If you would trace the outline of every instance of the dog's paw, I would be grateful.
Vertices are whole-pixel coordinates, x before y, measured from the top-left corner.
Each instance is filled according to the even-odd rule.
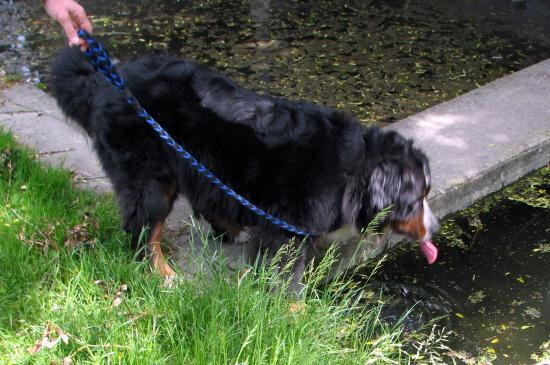
[[[167,275],[163,276],[164,278],[164,282],[163,280],[162,286],[169,289],[174,288],[175,284],[176,284],[176,280],[178,277],[175,273],[172,275]]]
[[[167,287],[171,287],[174,285],[177,275],[173,268],[168,264],[168,263],[164,262],[162,264],[158,265],[156,265],[156,268],[161,276],[163,276],[164,279],[163,286]]]

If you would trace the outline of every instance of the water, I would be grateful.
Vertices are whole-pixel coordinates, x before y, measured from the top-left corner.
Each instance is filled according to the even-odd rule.
[[[416,249],[410,250],[387,262],[374,281],[388,285],[387,293],[394,296],[394,308],[388,311],[388,316],[399,315],[406,308],[416,303],[416,309],[409,320],[412,326],[440,316],[444,317],[439,323],[454,332],[450,346],[454,351],[455,357],[470,358],[488,356],[494,359],[492,364],[535,364],[530,355],[537,351],[542,342],[550,340],[550,209],[536,207],[509,199],[504,199],[490,209],[473,215],[455,216],[452,222],[448,221],[446,229],[433,240],[440,246],[439,260],[432,266],[427,265]],[[548,202],[550,198],[550,184],[537,185],[537,194]]]
[[[283,1],[279,0],[221,1],[116,1],[97,0],[83,2],[94,23],[96,35],[104,40],[113,56],[123,59],[158,49],[195,59],[223,71],[244,85],[262,91],[295,99],[307,99],[346,109],[357,115],[365,123],[387,124],[420,111],[510,73],[550,57],[550,2],[546,0],[529,0],[519,3],[509,0],[471,0],[451,1],[427,0]],[[36,56],[31,67],[39,70],[46,80],[49,61],[64,41],[59,26],[46,17],[38,2],[26,0],[27,43]]]

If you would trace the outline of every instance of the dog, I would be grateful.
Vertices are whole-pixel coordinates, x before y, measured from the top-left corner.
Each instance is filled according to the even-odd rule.
[[[438,228],[438,222],[426,200],[431,184],[428,159],[412,142],[395,132],[364,126],[348,113],[317,104],[262,95],[241,87],[225,76],[191,61],[164,54],[152,54],[117,65],[119,72],[134,95],[163,128],[221,180],[247,199],[274,216],[315,234],[302,245],[300,258],[293,265],[293,274],[299,281],[307,258],[307,247],[316,240],[339,239],[337,232],[344,230],[356,235],[386,207],[392,210],[380,223],[381,229],[389,228],[421,242],[421,249],[430,263],[437,258],[437,249],[430,238]],[[292,238],[301,243],[302,237],[297,237],[251,212],[195,171],[187,161],[180,160],[128,104],[124,96],[95,71],[78,49],[66,47],[53,62],[50,88],[62,111],[87,133],[106,173],[113,185],[123,221],[123,228],[131,234],[133,246],[137,247],[143,227],[150,227],[147,239],[153,267],[162,275],[169,277],[176,274],[163,255],[160,244],[163,225],[177,197],[182,196],[188,200],[195,215],[201,216],[228,239],[236,239],[246,231],[250,244],[256,244],[259,251],[275,251]]]

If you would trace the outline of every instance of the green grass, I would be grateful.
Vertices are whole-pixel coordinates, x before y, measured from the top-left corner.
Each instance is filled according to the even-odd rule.
[[[406,353],[399,327],[391,328],[380,321],[380,305],[363,306],[362,288],[355,288],[352,282],[339,280],[320,290],[312,289],[326,270],[322,268],[310,272],[304,301],[294,301],[280,291],[282,277],[269,268],[260,266],[237,274],[228,271],[222,260],[203,259],[205,270],[168,288],[162,285],[162,280],[150,271],[148,264],[134,260],[134,253],[127,248],[128,238],[121,232],[117,209],[112,197],[96,195],[75,189],[68,171],[41,168],[31,154],[17,147],[9,135],[0,132],[0,303],[0,364],[61,364],[69,359],[75,364],[380,364],[411,362],[411,356]],[[53,343],[57,337],[61,340],[41,348],[33,347],[43,339]],[[64,243],[70,235],[74,248],[65,247]]]

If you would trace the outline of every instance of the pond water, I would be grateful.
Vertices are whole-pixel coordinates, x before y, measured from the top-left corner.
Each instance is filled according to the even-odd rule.
[[[544,341],[550,340],[550,170],[546,168],[545,173],[523,181],[518,193],[514,193],[514,188],[485,199],[460,214],[451,217],[434,240],[440,247],[439,260],[433,265],[427,265],[416,249],[393,254],[398,257],[387,261],[382,269],[374,279],[377,284],[385,286],[391,303],[387,314],[396,318],[408,307],[416,305],[407,325],[417,326],[433,318],[444,317],[438,323],[452,331],[450,345],[453,357],[460,359],[493,359],[489,364],[535,364],[530,355],[536,352]]]
[[[223,71],[243,85],[260,91],[295,99],[306,99],[349,110],[367,124],[388,124],[452,98],[505,75],[550,57],[550,0],[403,0],[301,1],[293,0],[207,1],[147,0],[133,1],[81,0],[93,20],[96,35],[109,49],[111,56],[124,59],[157,49],[194,59]],[[550,210],[506,200],[489,211],[469,218],[457,216],[453,234],[439,237],[441,250],[439,263],[428,267],[412,250],[387,263],[376,279],[405,293],[404,308],[421,300],[417,308],[425,318],[446,315],[444,323],[456,333],[452,344],[459,357],[468,358],[461,350],[476,356],[485,351],[490,358],[496,356],[495,364],[534,363],[528,358],[550,335],[550,248]],[[0,29],[14,39],[14,47],[0,44],[0,53],[27,51],[24,57],[15,57],[15,64],[23,69],[26,76],[40,82],[47,81],[49,61],[66,41],[58,26],[45,15],[37,0],[26,0],[17,2],[19,27]]]
[[[94,24],[96,35],[104,41],[113,56],[123,59],[156,49],[164,50],[200,61],[221,70],[248,87],[291,98],[312,100],[352,111],[365,123],[390,123],[449,99],[509,73],[550,57],[550,2],[546,0],[469,0],[451,1],[429,0],[311,1],[283,0],[156,1],[150,0],[132,1],[82,0]],[[22,3],[26,42],[35,56],[30,62],[30,69],[40,71],[39,78],[46,76],[50,58],[57,52],[64,40],[59,27],[45,15],[37,1],[26,0]]]

